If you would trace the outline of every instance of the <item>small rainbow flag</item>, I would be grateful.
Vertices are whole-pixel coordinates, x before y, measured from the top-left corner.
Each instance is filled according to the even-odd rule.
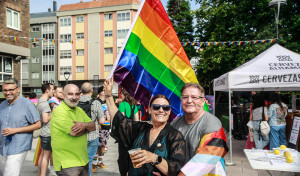
[[[200,42],[199,45],[200,48],[203,44],[203,42]]]
[[[275,42],[274,41],[274,39],[272,39],[268,42],[271,43]]]
[[[18,40],[16,36],[15,38],[13,35],[12,39],[15,41],[17,41]]]
[[[35,42],[38,40],[36,38],[32,38],[32,41]]]
[[[215,176],[226,176],[225,168],[225,164],[224,157],[228,151],[228,148],[226,142],[226,136],[222,126],[221,129],[218,131],[204,135],[201,140],[195,156],[191,159],[181,168],[181,172],[185,174],[187,176],[196,176],[200,175]]]
[[[183,85],[188,82],[194,82],[198,83],[196,76],[181,43],[178,38],[169,18],[160,0],[144,0],[141,4],[139,10],[136,15],[127,37],[113,68],[114,80],[116,82],[124,88],[138,101],[143,105],[149,105],[149,102],[152,97],[158,94],[163,94],[170,99],[172,110],[170,117],[171,122],[175,118],[183,115],[180,98],[181,94],[180,92]]]

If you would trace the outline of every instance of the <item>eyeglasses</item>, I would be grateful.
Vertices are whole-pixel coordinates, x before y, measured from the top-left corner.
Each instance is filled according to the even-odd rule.
[[[166,105],[152,104],[151,106],[153,110],[158,111],[162,106],[162,108],[164,111],[168,111],[172,108],[171,107],[170,105]]]
[[[191,96],[192,101],[193,100],[199,100],[200,98],[204,98],[206,97],[198,96]],[[181,96],[181,100],[185,100],[184,101],[188,100],[188,99],[190,96]]]
[[[3,89],[3,92],[6,92],[4,93],[8,92],[12,92],[18,88],[17,86],[16,88],[12,89]]]

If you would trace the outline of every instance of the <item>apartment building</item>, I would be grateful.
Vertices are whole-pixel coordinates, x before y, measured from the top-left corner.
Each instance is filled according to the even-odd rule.
[[[58,86],[57,75],[58,70],[57,67],[57,41],[56,43],[57,35],[57,23],[56,10],[57,8],[56,1],[53,1],[53,11],[49,7],[48,12],[34,13],[30,14],[30,38],[31,36],[30,45],[30,59],[22,64],[23,66],[23,73],[28,75],[25,79],[23,76],[23,80],[25,92],[32,92],[41,93],[40,88],[42,84],[48,82]]]
[[[71,4],[62,5],[57,13],[58,23],[58,68],[58,81],[62,82],[66,81],[64,74],[66,72],[70,73],[68,80],[73,83],[79,84],[85,80],[103,80],[108,77],[118,53],[129,30],[131,24],[136,14],[140,4],[140,0],[103,0],[99,1],[95,0],[88,2],[82,2]]]
[[[23,60],[29,59],[30,53],[29,44],[30,46],[29,36],[30,30],[29,21],[30,17],[29,6],[29,0],[20,0],[16,1],[8,0],[1,0],[0,3],[0,56],[0,86],[4,80],[12,77],[20,81],[20,61]],[[0,98],[3,98],[3,94],[1,93]],[[0,91],[2,92],[2,85]]]

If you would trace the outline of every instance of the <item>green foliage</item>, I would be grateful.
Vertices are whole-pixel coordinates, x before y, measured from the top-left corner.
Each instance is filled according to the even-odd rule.
[[[180,41],[183,42],[192,42],[194,41],[194,37],[193,35],[194,31],[193,22],[193,16],[190,9],[190,5],[189,1],[183,0],[168,0],[167,6],[168,10],[167,12],[170,19]],[[186,53],[189,59],[191,59],[191,57],[195,56],[196,53],[194,47],[189,45],[184,47]]]
[[[194,12],[197,20],[196,34],[202,42],[209,41],[243,41],[267,39],[276,39],[276,29],[274,13],[274,7],[269,7],[270,0],[213,0],[195,0],[202,6]],[[235,44],[230,46],[226,45],[222,46],[221,45],[204,47],[199,53],[201,59],[200,64],[197,69],[197,75],[199,83],[204,87],[212,89],[212,80],[250,60],[268,48],[273,44],[264,43],[260,44],[250,44],[238,46]],[[279,20],[279,44],[289,49],[299,53],[300,49],[300,24],[299,1],[295,0],[288,0],[287,5],[281,6]]]

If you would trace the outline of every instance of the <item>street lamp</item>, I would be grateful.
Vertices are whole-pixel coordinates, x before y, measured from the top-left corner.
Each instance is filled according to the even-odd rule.
[[[270,7],[274,6],[275,7],[274,11],[275,9],[275,14],[276,30],[276,40],[278,43],[278,26],[279,20],[280,6],[281,4],[284,5],[286,4],[286,0],[272,0],[269,4]],[[277,7],[277,15],[276,12],[276,5]]]
[[[70,76],[70,72],[69,71],[65,71],[64,73],[64,77],[66,81],[66,84],[68,84],[68,80]]]
[[[22,91],[23,87],[23,74],[22,63],[23,65],[22,61],[23,59],[27,59],[27,56],[26,58],[22,58],[22,56],[17,56],[15,60],[18,61],[20,61],[20,86],[19,84],[20,88],[20,94],[19,92],[20,96],[24,96],[22,95],[23,93]]]

